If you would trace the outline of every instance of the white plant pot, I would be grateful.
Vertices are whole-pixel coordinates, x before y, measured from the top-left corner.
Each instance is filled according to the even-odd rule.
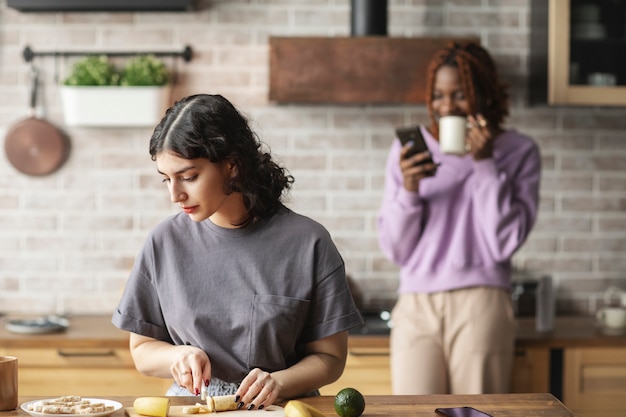
[[[99,127],[154,127],[162,118],[169,105],[170,93],[171,88],[166,86],[61,86],[61,99],[63,107],[65,125],[70,126]]]

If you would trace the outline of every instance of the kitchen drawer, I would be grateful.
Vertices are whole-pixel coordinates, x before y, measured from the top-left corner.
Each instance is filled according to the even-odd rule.
[[[563,401],[565,405],[578,415],[583,416],[611,416],[626,410],[626,348],[570,348],[565,350],[564,360]]]
[[[64,348],[52,349],[30,348],[16,348],[12,349],[0,349],[0,353],[4,355],[10,355],[18,357],[18,364],[20,368],[27,367],[43,367],[47,368],[66,367],[80,367],[129,368],[134,368],[134,365],[129,349],[100,348]]]

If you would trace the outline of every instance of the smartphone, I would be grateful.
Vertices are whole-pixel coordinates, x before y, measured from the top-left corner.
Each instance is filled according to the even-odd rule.
[[[406,153],[405,158],[409,158],[415,154],[430,150],[429,149],[424,139],[419,126],[415,126],[411,127],[396,128],[396,134],[403,146],[405,146],[408,142],[412,141],[413,145],[410,150]],[[417,165],[434,162],[430,157],[418,163]],[[435,171],[432,171],[427,174],[431,176],[435,174]]]
[[[435,411],[438,415],[449,417],[492,417],[491,415],[471,407],[464,406],[466,407],[441,408],[436,408]]]

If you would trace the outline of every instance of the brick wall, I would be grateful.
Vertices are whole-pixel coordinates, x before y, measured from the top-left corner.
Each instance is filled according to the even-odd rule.
[[[29,67],[21,58],[23,46],[30,45],[35,50],[176,50],[189,43],[195,51],[192,63],[177,62],[178,78],[173,99],[195,92],[222,93],[249,115],[257,132],[297,179],[288,205],[322,222],[330,231],[345,258],[349,273],[364,289],[367,302],[387,304],[395,298],[397,269],[382,257],[377,245],[375,219],[382,195],[383,167],[395,126],[426,120],[424,106],[312,106],[278,105],[268,102],[268,35],[300,35],[345,36],[349,35],[349,0],[248,0],[204,1],[194,13],[18,13],[0,0],[0,135],[27,113]],[[560,312],[592,312],[606,287],[614,283],[626,289],[626,121],[623,108],[530,106],[526,104],[529,51],[529,0],[484,0],[462,1],[389,0],[389,31],[391,36],[449,35],[478,35],[495,56],[506,80],[512,83],[513,105],[509,125],[535,138],[541,146],[544,170],[539,219],[531,238],[515,258],[515,265],[536,275],[551,274],[556,281]],[[148,231],[164,216],[176,212],[146,150],[151,129],[107,129],[65,128],[72,141],[72,155],[60,171],[37,179],[18,173],[2,154],[0,162],[0,312],[111,313],[139,248]],[[44,115],[63,128],[57,80],[71,64],[70,59],[36,58],[43,75]]]

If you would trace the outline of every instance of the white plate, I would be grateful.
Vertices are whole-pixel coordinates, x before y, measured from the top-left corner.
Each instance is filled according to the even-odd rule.
[[[28,407],[31,404],[47,400],[37,400],[26,402],[21,405],[21,409],[29,414],[34,417],[49,417],[53,416],[58,417],[103,417],[108,416],[121,409],[122,408],[122,404],[118,402],[110,400],[103,399],[89,398],[82,398],[82,400],[87,400],[93,403],[102,403],[106,406],[112,406],[115,408],[113,410],[104,412],[83,414],[51,414],[38,412],[29,410]],[[54,399],[48,399],[48,402]]]

